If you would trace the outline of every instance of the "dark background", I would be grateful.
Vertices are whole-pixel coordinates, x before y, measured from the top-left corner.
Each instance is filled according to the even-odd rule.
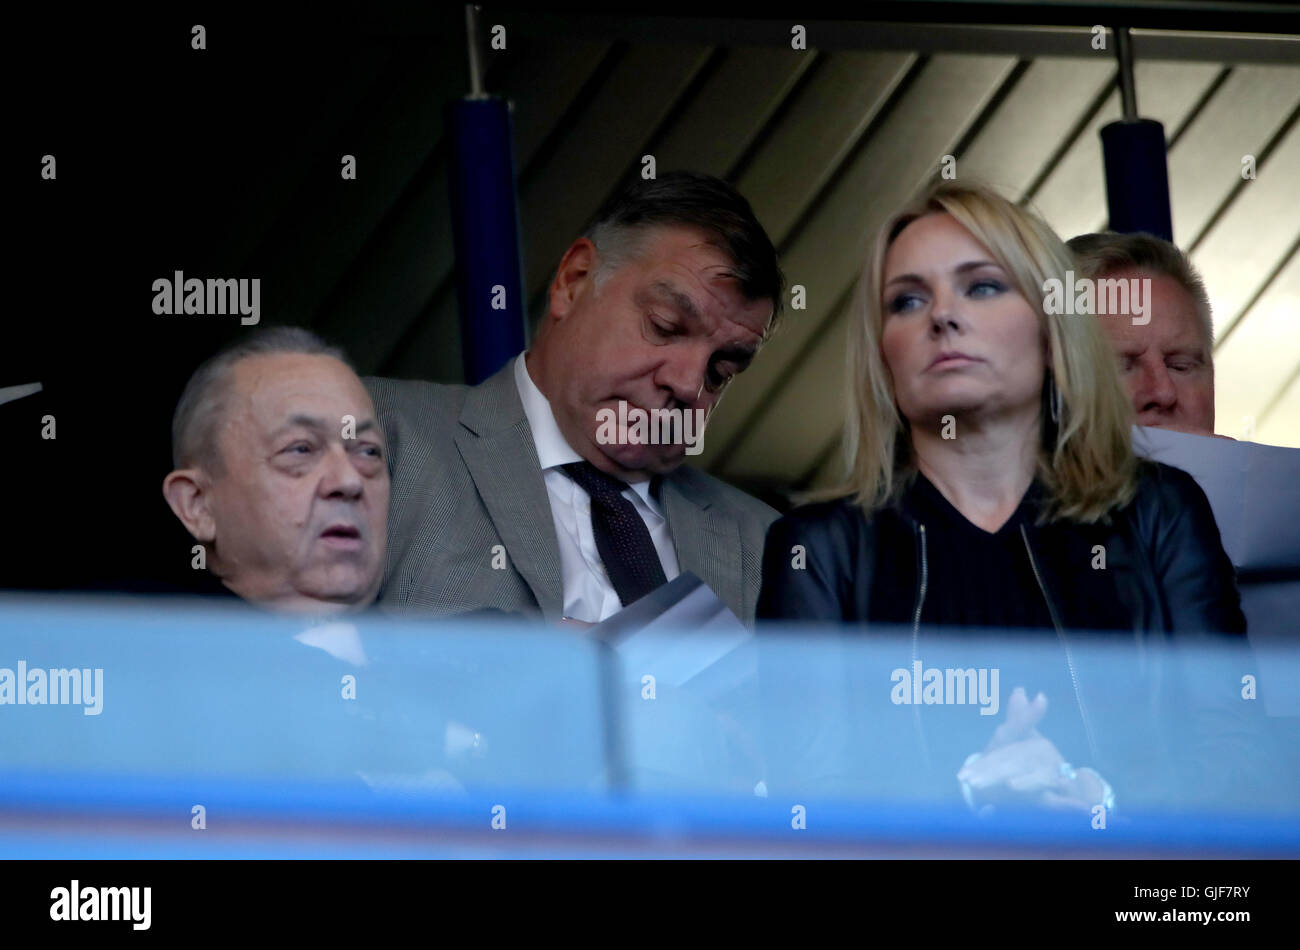
[[[2,494],[18,522],[0,561],[0,586],[21,588],[120,587],[186,581],[192,542],[165,505],[160,485],[170,466],[170,418],[185,380],[201,360],[244,331],[237,316],[159,316],[152,313],[152,281],[179,270],[196,277],[262,277],[261,324],[329,322],[331,294],[350,277],[345,249],[317,249],[318,267],[308,271],[286,245],[300,236],[294,223],[316,214],[321,245],[348,244],[348,219],[368,188],[384,185],[368,172],[366,142],[346,142],[348,125],[355,125],[429,44],[426,38],[364,37],[320,23],[294,30],[292,23],[206,12],[135,17],[91,26],[46,18],[11,37],[31,71],[18,90],[8,181],[18,183],[19,209],[11,223],[10,281],[21,289],[5,340],[0,386],[41,381],[43,393],[0,406],[6,446]],[[463,13],[447,7],[448,53],[463,52]],[[344,151],[358,154],[362,174],[355,183],[340,180],[338,161]],[[354,312],[350,332],[321,327],[332,338],[366,334],[367,313]],[[208,28],[208,50],[190,50],[190,26],[198,21]],[[58,181],[39,180],[40,155],[56,155]],[[57,439],[42,440],[40,418],[48,412],[56,417]],[[365,370],[379,370],[381,361],[371,357]]]

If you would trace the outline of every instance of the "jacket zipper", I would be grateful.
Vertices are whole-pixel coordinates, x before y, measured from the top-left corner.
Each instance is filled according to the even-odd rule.
[[[1077,703],[1079,708],[1094,766],[1099,761],[1091,725],[1079,687],[1078,678],[1067,638],[1061,625],[1056,611],[1041,577],[1024,525],[1022,523],[1020,530],[1034,575],[1047,606],[1059,639],[1064,649]]]
[[[925,524],[917,524],[917,535],[919,543],[920,565],[920,583],[914,612],[912,638],[912,649],[913,671],[919,656],[919,625],[928,585],[928,564]],[[927,768],[932,767],[928,744],[922,723],[919,705],[914,704],[914,715],[915,725],[923,757]]]

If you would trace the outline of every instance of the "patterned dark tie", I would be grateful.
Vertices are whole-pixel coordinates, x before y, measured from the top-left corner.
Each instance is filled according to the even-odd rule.
[[[622,604],[627,606],[667,582],[664,570],[646,524],[632,503],[622,496],[626,484],[584,461],[562,465],[564,472],[587,492],[591,499],[592,525],[598,551],[608,576]]]

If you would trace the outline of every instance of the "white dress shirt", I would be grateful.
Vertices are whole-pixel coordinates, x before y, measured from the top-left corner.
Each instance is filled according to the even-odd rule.
[[[515,379],[543,473],[559,545],[565,617],[588,622],[600,622],[623,608],[602,563],[595,541],[588,493],[560,469],[563,464],[584,461],[562,435],[547,399],[530,377],[523,353],[515,361]],[[649,480],[630,484],[622,493],[633,505],[646,524],[668,581],[674,579],[680,572],[668,524],[659,503],[651,494]]]

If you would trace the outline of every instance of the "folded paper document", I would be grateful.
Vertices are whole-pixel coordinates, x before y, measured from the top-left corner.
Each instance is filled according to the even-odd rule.
[[[1218,523],[1224,548],[1239,572],[1288,570],[1300,571],[1300,449],[1257,444],[1146,427],[1134,427],[1134,446],[1138,453],[1189,472],[1206,493]]]

